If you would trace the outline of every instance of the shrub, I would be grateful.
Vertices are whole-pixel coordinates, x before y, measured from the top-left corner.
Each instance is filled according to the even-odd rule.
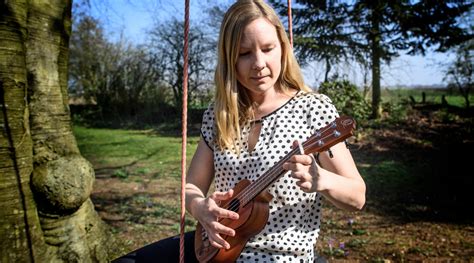
[[[348,115],[352,117],[357,120],[365,120],[369,118],[371,113],[371,108],[368,102],[364,98],[361,93],[355,85],[346,80],[336,80],[334,81],[326,82],[322,83],[318,90],[319,92],[328,96],[332,100],[334,104],[341,114]]]

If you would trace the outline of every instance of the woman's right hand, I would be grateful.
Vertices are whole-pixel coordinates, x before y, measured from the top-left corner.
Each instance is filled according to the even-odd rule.
[[[221,208],[218,204],[222,201],[230,199],[234,193],[232,189],[226,192],[215,192],[207,198],[200,198],[194,202],[193,216],[198,220],[207,233],[211,245],[217,248],[224,248],[229,249],[231,245],[220,235],[235,236],[235,230],[224,225],[218,222],[218,218],[227,218],[235,220],[239,219],[239,214],[232,211]]]

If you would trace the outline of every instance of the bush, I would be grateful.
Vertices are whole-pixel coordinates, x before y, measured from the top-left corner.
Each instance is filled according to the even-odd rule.
[[[332,100],[334,104],[341,114],[348,115],[352,117],[357,120],[365,120],[369,118],[371,113],[371,108],[358,89],[356,85],[353,84],[346,80],[337,80],[333,81],[327,82],[322,83],[318,90],[319,92],[328,96]]]

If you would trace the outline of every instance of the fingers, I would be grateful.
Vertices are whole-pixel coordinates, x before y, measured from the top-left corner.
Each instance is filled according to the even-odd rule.
[[[313,184],[313,180],[312,176],[308,173],[302,172],[292,172],[291,176],[299,181],[296,181],[296,185],[299,186],[302,191],[306,192],[310,192],[312,189]]]
[[[283,165],[283,168],[289,171],[291,171],[295,172],[303,170],[308,170],[307,165],[304,165],[300,163],[288,162]]]
[[[314,192],[318,183],[319,173],[318,166],[313,156],[309,155],[302,154],[300,155],[293,155],[285,164],[284,162],[283,168],[291,172],[290,176],[297,179],[296,184],[302,191],[307,192]],[[298,145],[297,143],[293,145]]]
[[[232,197],[234,192],[233,189],[228,190],[230,191],[225,192],[221,192],[217,191],[212,194],[211,197],[212,199],[217,200],[223,201],[228,199]]]
[[[302,191],[307,192],[311,192],[312,190],[312,186],[313,186],[312,182],[308,181],[298,181],[296,182],[297,186],[299,186]]]
[[[211,245],[212,245],[218,248],[223,248],[230,249],[230,244],[221,236],[224,235],[231,236],[235,236],[235,232],[234,230],[223,225],[217,222],[212,222],[207,230],[206,228]]]
[[[210,211],[214,214],[216,218],[228,218],[233,219],[235,220],[239,218],[239,217],[238,213],[222,208],[216,205],[217,206],[210,206]],[[233,195],[234,191],[232,189],[226,192],[214,192],[210,197],[210,199],[220,201],[224,201],[230,199]]]
[[[290,158],[288,162],[297,163],[299,163],[305,165],[311,165],[311,164],[313,160],[310,155],[306,155],[305,154],[301,155],[294,155]]]
[[[208,221],[206,225],[203,224],[208,234],[208,237],[211,245],[218,248],[223,248],[228,249],[230,248],[230,244],[222,237],[225,236],[235,236],[235,230],[224,225],[218,222],[219,221],[211,220],[213,221]]]
[[[239,214],[234,212],[218,206],[217,202],[224,201],[229,199],[233,197],[234,191],[230,190],[226,192],[215,192],[207,198],[207,209],[206,216],[202,218],[201,224],[202,224],[208,234],[209,241],[211,245],[217,248],[221,248],[230,249],[230,244],[225,240],[225,236],[235,236],[235,230],[224,225],[219,222],[219,219],[226,218],[236,220],[239,218]]]
[[[284,169],[293,171],[308,170],[308,167],[313,163],[313,159],[308,155],[293,155],[283,166]]]
[[[312,177],[309,173],[305,172],[292,172],[291,174],[291,178],[292,177],[300,181],[309,181],[313,178]]]
[[[227,218],[231,219],[236,220],[239,218],[239,214],[235,212],[225,209],[219,207],[213,211],[215,216],[218,218]]]

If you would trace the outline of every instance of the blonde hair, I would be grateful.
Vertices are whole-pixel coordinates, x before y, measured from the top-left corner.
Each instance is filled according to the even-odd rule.
[[[281,72],[274,88],[284,93],[289,93],[291,89],[311,91],[304,83],[300,68],[294,55],[284,28],[280,20],[275,12],[271,7],[261,0],[239,0],[230,7],[225,15],[221,26],[218,47],[218,60],[215,75],[216,90],[214,111],[217,134],[216,142],[221,151],[227,148],[238,154],[241,143],[240,127],[246,122],[252,119],[254,115],[252,105],[247,89],[240,87],[236,77],[236,67],[240,46],[240,42],[244,28],[253,21],[259,18],[264,18],[274,25],[280,42],[282,51],[281,66]]]

